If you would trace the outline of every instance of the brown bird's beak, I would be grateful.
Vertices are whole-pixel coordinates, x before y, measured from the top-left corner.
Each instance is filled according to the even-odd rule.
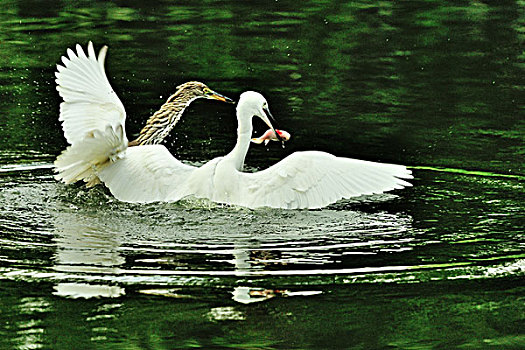
[[[227,97],[212,90],[207,90],[205,93],[205,97],[209,99],[213,99],[224,102],[229,103],[235,104],[235,101]]]

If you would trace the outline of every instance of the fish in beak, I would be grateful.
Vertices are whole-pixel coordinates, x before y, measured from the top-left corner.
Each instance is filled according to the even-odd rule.
[[[258,144],[264,143],[266,145],[271,141],[281,141],[281,142],[289,140],[291,136],[287,131],[275,129],[275,133],[272,129],[268,129],[264,134],[257,138],[253,138],[252,137],[251,142]]]

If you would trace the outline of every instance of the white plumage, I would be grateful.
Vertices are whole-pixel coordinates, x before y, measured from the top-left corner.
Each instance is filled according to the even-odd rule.
[[[242,172],[243,162],[249,147],[252,130],[252,116],[258,116],[271,127],[267,103],[263,96],[255,92],[246,92],[241,95],[237,108],[238,128],[237,143],[232,151],[226,156],[214,159],[201,168],[194,170],[185,182],[182,189],[168,199],[177,200],[187,195],[210,199],[216,202],[236,205],[252,208],[266,207],[292,209],[321,208],[344,198],[377,193],[412,186],[404,180],[412,178],[411,171],[400,165],[387,164],[337,157],[327,153],[318,151],[296,152],[265,170],[253,173]]]
[[[182,189],[182,185],[195,169],[195,167],[184,164],[173,157],[169,151],[162,145],[146,145],[128,148],[124,157],[110,164],[99,171],[99,177],[110,190],[117,199],[128,202],[148,202],[176,200],[183,197],[183,193],[179,193]]]
[[[60,115],[59,119],[62,123],[65,138],[71,145],[83,139],[88,131],[95,130],[104,130],[108,124],[116,128],[120,125],[123,129],[126,115],[124,107],[120,100],[113,90],[107,78],[104,67],[104,62],[107,50],[107,45],[102,48],[97,59],[94,51],[93,44],[89,41],[87,57],[80,45],[76,45],[77,53],[68,48],[67,52],[69,58],[63,56],[62,61],[65,66],[57,65],[56,80],[58,92],[64,101],[60,106]]]
[[[320,208],[344,198],[383,192],[410,186],[404,179],[412,178],[411,171],[400,165],[386,164],[336,157],[328,153],[315,151],[296,152],[265,170],[254,173],[244,173],[242,169],[252,136],[252,116],[258,116],[272,128],[267,102],[261,94],[254,92],[246,92],[241,95],[237,108],[238,136],[234,149],[226,156],[213,159],[201,167],[187,165],[174,158],[163,145],[152,145],[129,147],[124,127],[125,115],[124,107],[112,89],[104,72],[104,60],[107,47],[102,48],[97,60],[91,43],[89,43],[87,56],[77,44],[77,54],[68,49],[68,58],[63,58],[64,67],[58,66],[57,78],[58,90],[64,101],[61,105],[60,118],[66,138],[71,145],[55,161],[56,178],[68,183],[82,180],[92,185],[101,180],[118,200],[129,202],[177,201],[187,197],[205,198],[217,202],[253,208],[266,207],[291,209]]]
[[[412,178],[404,166],[377,163],[345,158],[339,158],[328,153],[316,151],[295,152],[275,165],[263,171],[254,173],[242,173],[239,178],[241,187],[245,189],[246,195],[240,195],[236,204],[253,208],[265,206],[290,209],[305,208],[321,208],[344,198],[385,192],[395,189],[400,189],[411,185],[400,178]]]

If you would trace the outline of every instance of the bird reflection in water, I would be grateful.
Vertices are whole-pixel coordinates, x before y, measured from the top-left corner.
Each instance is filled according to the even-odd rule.
[[[99,284],[100,276],[111,276],[120,273],[120,267],[125,263],[125,259],[119,252],[122,240],[121,233],[109,231],[106,227],[97,227],[93,225],[93,218],[87,215],[83,216],[76,213],[69,213],[61,217],[56,223],[57,230],[55,240],[57,247],[54,259],[55,263],[52,269],[69,277],[77,278],[82,282],[59,282],[55,287],[55,295],[74,298],[111,297],[118,297],[125,294],[125,289],[119,286],[110,284]],[[98,283],[85,283],[93,279]]]

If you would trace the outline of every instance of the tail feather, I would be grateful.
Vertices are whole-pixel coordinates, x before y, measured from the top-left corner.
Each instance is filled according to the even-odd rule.
[[[98,130],[93,130],[87,133],[82,140],[68,147],[62,154],[58,156],[54,164],[56,173],[55,178],[69,184],[82,180],[87,183],[88,188],[100,183],[98,172],[110,163],[123,156],[124,152],[127,147],[127,142],[122,125],[115,127],[108,125],[104,131]]]

